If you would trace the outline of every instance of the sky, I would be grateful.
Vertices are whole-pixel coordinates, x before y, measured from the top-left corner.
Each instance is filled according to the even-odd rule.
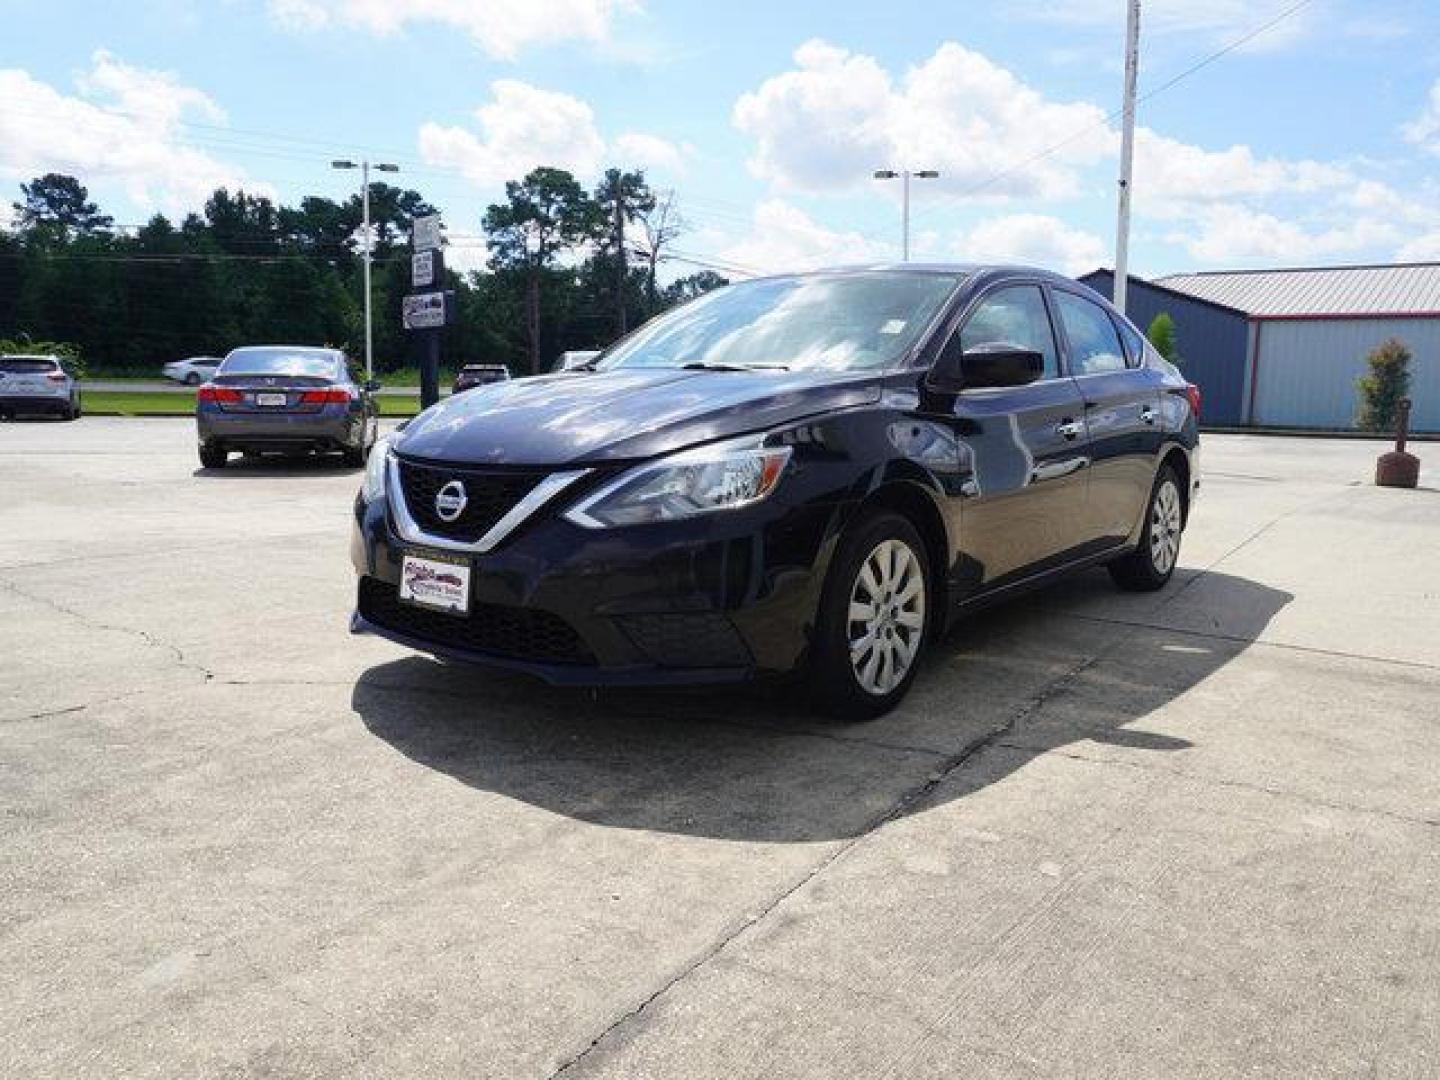
[[[642,168],[655,189],[672,191],[687,231],[673,243],[672,277],[710,264],[739,275],[900,258],[900,182],[873,179],[875,169],[939,170],[912,185],[912,258],[934,261],[1022,261],[1073,273],[1113,264],[1126,0],[765,0],[124,0],[0,0],[0,216],[26,179],[50,171],[76,174],[120,227],[197,209],[216,186],[242,188],[292,203],[308,193],[343,199],[358,181],[329,167],[335,157],[387,161],[444,213],[454,267],[484,265],[480,218],[510,180],[541,164],[564,167],[591,186],[606,167]],[[1440,259],[1440,2],[1426,0],[1144,0],[1130,269],[1148,277],[1182,270]]]

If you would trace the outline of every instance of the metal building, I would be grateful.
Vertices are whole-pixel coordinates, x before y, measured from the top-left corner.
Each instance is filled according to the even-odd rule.
[[[1411,350],[1412,427],[1421,431],[1440,431],[1440,263],[1428,263],[1178,274],[1160,278],[1153,284],[1249,314],[1249,338],[1245,352],[1241,423],[1310,428],[1352,428],[1357,407],[1356,381],[1366,370],[1365,355],[1388,337],[1400,338]],[[1185,330],[1180,328],[1182,353]]]
[[[1158,313],[1169,312],[1176,326],[1176,339],[1184,376],[1200,388],[1203,400],[1202,412],[1205,423],[1215,425],[1237,425],[1243,422],[1246,390],[1246,364],[1250,331],[1246,312],[1224,302],[1209,299],[1129,275],[1127,316],[1144,332]],[[1077,279],[1108,299],[1113,299],[1114,272],[1102,267]]]

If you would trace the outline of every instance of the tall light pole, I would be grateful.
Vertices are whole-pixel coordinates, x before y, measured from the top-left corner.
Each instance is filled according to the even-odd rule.
[[[349,170],[360,168],[362,172],[363,299],[365,330],[365,352],[366,382],[373,380],[373,347],[371,277],[372,242],[370,218],[370,188],[369,173],[372,166],[367,159],[358,164],[348,160],[334,160],[331,166],[336,169]],[[399,166],[391,163],[377,163],[373,166],[378,172],[399,173]]]
[[[1115,277],[1112,298],[1115,306],[1122,314],[1126,313],[1128,294],[1128,250],[1131,212],[1131,183],[1133,168],[1133,157],[1140,20],[1140,0],[1128,0],[1127,28],[1122,116],[1122,142],[1118,200],[1115,260]]]
[[[874,171],[874,178],[887,180],[901,178],[903,182],[902,239],[902,261],[909,262],[910,182],[912,177],[919,179],[933,179],[939,177],[939,172],[934,170],[891,170],[887,169]]]

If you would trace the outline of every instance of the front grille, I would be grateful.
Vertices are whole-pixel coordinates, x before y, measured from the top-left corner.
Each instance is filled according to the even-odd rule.
[[[397,587],[366,575],[360,579],[358,599],[359,614],[376,625],[431,644],[521,660],[561,664],[594,664],[594,657],[576,631],[563,619],[547,611],[490,604],[472,604],[471,613],[465,617],[430,611],[400,602]]]
[[[544,470],[520,469],[494,470],[417,462],[399,458],[398,465],[402,492],[410,515],[421,529],[430,534],[465,543],[475,543],[482,537],[550,473]],[[436,496],[445,485],[456,479],[464,485],[467,502],[459,517],[454,522],[446,522],[438,515],[435,504]]]
[[[730,619],[720,612],[683,612],[621,616],[616,620],[633,643],[655,663],[664,667],[725,667],[746,666],[752,663],[750,652]]]

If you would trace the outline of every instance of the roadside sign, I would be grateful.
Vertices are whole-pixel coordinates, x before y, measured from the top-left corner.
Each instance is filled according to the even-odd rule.
[[[413,219],[412,228],[412,246],[416,252],[441,248],[441,219],[439,213]]]
[[[412,288],[431,288],[439,283],[443,270],[442,252],[432,249],[414,252],[412,256]]]
[[[402,321],[404,330],[436,329],[444,327],[447,322],[447,294],[443,290],[409,295],[403,298],[402,309]]]

